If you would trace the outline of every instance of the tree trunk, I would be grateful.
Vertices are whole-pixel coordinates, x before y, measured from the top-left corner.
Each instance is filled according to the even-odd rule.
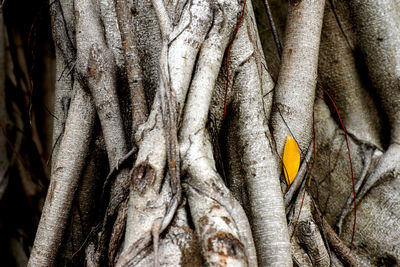
[[[398,51],[400,34],[400,9],[397,1],[321,0],[229,0],[153,1],[102,0],[16,1],[4,0],[0,17],[0,207],[3,216],[0,221],[1,251],[7,265],[27,266],[204,266],[394,266],[400,264],[399,189],[400,144],[399,139],[400,55]],[[22,4],[32,7],[21,20],[15,20]],[[284,181],[289,169],[298,174],[292,184]],[[293,151],[284,146],[289,135],[297,145]]]

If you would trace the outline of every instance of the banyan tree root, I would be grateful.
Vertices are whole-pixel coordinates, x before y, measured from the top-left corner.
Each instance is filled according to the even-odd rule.
[[[272,147],[267,137],[268,130],[265,119],[261,95],[262,95],[260,81],[256,75],[257,71],[257,67],[253,56],[239,68],[234,87],[237,95],[236,100],[234,100],[233,107],[237,107],[239,121],[238,125],[239,145],[242,156],[243,173],[245,178],[250,206],[251,217],[253,234],[257,250],[259,264],[264,265],[269,265],[290,266],[292,261],[290,255],[290,244],[287,229],[281,225],[286,225],[285,211],[283,203],[279,177],[276,167],[277,162],[271,148]],[[245,140],[253,140],[250,144]]]
[[[95,110],[94,105],[89,104],[94,102],[89,95],[80,87],[79,83],[75,83],[74,94],[71,103],[68,117],[66,122],[64,135],[60,144],[57,159],[52,172],[50,184],[34,244],[29,261],[28,266],[53,266],[54,262],[68,219],[75,191],[79,183],[79,179],[85,163],[86,155],[89,149],[89,144],[88,139],[92,132],[95,116]]]
[[[314,207],[313,216],[315,221],[323,230],[325,234],[327,240],[332,250],[336,254],[331,254],[331,263],[335,255],[347,266],[356,267],[361,266],[360,264],[351,252],[349,248],[345,245],[339,237],[334,231],[326,220],[322,216],[322,215],[318,209]]]
[[[382,149],[382,143],[379,137],[379,130],[382,124],[380,120],[378,112],[370,93],[365,87],[369,82],[359,73],[357,63],[356,51],[354,47],[355,38],[350,19],[350,15],[343,12],[344,7],[349,14],[349,5],[348,1],[341,1],[342,7],[333,4],[334,1],[327,1],[325,9],[320,48],[318,69],[319,73],[319,79],[321,84],[334,100],[341,118],[348,134],[361,143]]]
[[[397,7],[395,1],[362,1],[354,0],[349,3],[354,19],[357,40],[364,55],[368,70],[369,75],[380,99],[382,107],[388,118],[390,126],[390,142],[389,146],[380,160],[374,171],[369,174],[358,193],[356,200],[360,200],[378,181],[388,177],[395,178],[399,176],[400,156],[400,94],[399,90],[400,86],[400,81],[398,69],[400,65],[400,57],[394,48],[400,46],[400,18],[396,11]],[[344,212],[339,219],[339,224],[348,213],[348,212]],[[349,210],[348,204],[343,209]],[[354,201],[346,201],[352,204]]]
[[[295,205],[294,211],[290,216],[290,223],[289,228],[292,233],[293,255],[297,262],[301,262],[301,266],[330,266],[330,256],[326,247],[319,228],[313,218],[313,210],[311,198],[308,193],[304,191],[304,187],[298,195]]]
[[[106,138],[106,144],[112,166],[117,162],[118,158],[123,156],[126,151],[122,125],[118,109],[111,112],[105,105],[105,101],[100,98],[109,96],[101,91],[101,84],[115,89],[115,80],[113,80],[112,60],[100,61],[102,55],[108,55],[105,43],[101,38],[103,34],[99,26],[99,18],[93,13],[94,9],[89,2],[82,2],[76,1],[74,10],[80,14],[76,27],[80,30],[76,38],[77,46],[77,53],[70,43],[58,44],[69,68],[76,70],[75,75],[77,81],[74,85],[74,97],[71,102],[69,111],[63,110],[69,114],[65,126],[64,132],[56,160],[54,164],[50,190],[46,202],[51,202],[55,199],[59,200],[61,204],[45,206],[41,221],[45,224],[51,221],[56,220],[53,226],[54,231],[45,226],[42,227],[50,233],[44,239],[38,231],[36,246],[40,251],[33,251],[29,264],[45,266],[52,265],[58,248],[61,237],[66,225],[66,219],[69,212],[74,195],[88,150],[90,133],[92,132],[95,115],[93,111],[93,100],[84,89],[88,84],[91,89],[98,86],[97,82],[101,82],[99,87],[100,91],[92,90],[95,96],[95,101],[102,123]],[[55,25],[61,25],[60,29],[54,30],[54,36],[67,35],[67,27],[62,13],[60,4],[56,2],[53,17]],[[62,160],[64,153],[69,153],[68,157],[77,157],[73,159],[69,158],[70,163],[77,162],[71,165],[72,169],[57,166],[63,165]],[[62,207],[61,217],[56,219],[48,218],[48,214],[52,214],[54,209]],[[111,91],[113,102],[112,107],[119,107],[115,92]],[[40,247],[43,240],[51,249],[51,253],[44,254],[48,249]],[[98,43],[104,51],[99,51],[92,47],[93,42]],[[85,75],[94,79],[96,72],[99,79],[94,81],[84,79]],[[68,138],[75,139],[69,141],[68,148],[62,148]],[[94,75],[86,75],[85,66],[90,63],[88,71]],[[60,192],[67,194],[67,198],[58,196]],[[115,134],[111,128],[117,129],[119,134]],[[90,26],[92,31],[86,31],[86,26]],[[88,56],[92,50],[91,64]],[[112,113],[111,117],[105,113],[107,111]],[[74,121],[71,127],[69,121]],[[71,112],[80,113],[78,116]],[[111,69],[104,68],[110,65]],[[67,179],[60,182],[59,179]],[[57,178],[64,176],[68,178]],[[63,189],[58,188],[63,185]],[[72,64],[73,59],[76,63]],[[42,255],[42,259],[38,256]]]
[[[212,96],[224,53],[224,47],[228,45],[230,31],[233,27],[226,27],[222,22],[234,14],[218,9],[214,15],[216,22],[210,30],[209,37],[204,42],[199,55],[198,64],[203,67],[197,71],[193,78],[186,105],[187,107],[183,116],[182,127],[180,133],[180,145],[182,161],[182,170],[185,176],[185,182],[191,213],[202,248],[203,255],[208,264],[236,266],[253,266],[257,264],[254,246],[247,218],[239,203],[225,186],[220,176],[216,171],[209,134],[206,128],[206,123]]]
[[[123,252],[119,258],[118,244],[123,239],[116,239],[108,255],[110,264],[161,262],[160,257],[165,246],[165,239],[161,232],[170,233],[169,223],[178,217],[173,218],[179,202],[179,179],[180,156],[185,191],[188,197],[188,203],[205,260],[210,264],[257,265],[256,250],[258,255],[258,263],[291,266],[291,261],[286,223],[284,207],[280,190],[278,162],[269,139],[270,135],[267,125],[270,105],[262,102],[265,91],[257,45],[249,29],[254,27],[247,13],[232,47],[231,59],[226,59],[230,65],[229,111],[239,122],[232,127],[237,138],[238,150],[243,159],[240,171],[245,178],[246,196],[249,206],[247,210],[252,226],[252,230],[243,209],[223,182],[220,174],[216,170],[210,131],[210,126],[206,124],[210,117],[216,116],[221,128],[222,114],[211,114],[212,99],[216,90],[222,90],[217,86],[225,50],[229,45],[242,11],[242,2],[189,0],[183,7],[180,20],[171,21],[169,17],[173,11],[165,7],[163,1],[152,2],[156,8],[164,43],[161,52],[159,90],[155,97],[150,115],[145,124],[138,126],[146,120],[142,118],[132,128],[138,128],[133,142],[138,144],[139,148],[136,162],[130,175],[124,170],[118,171],[116,182],[127,189],[131,185],[130,202],[113,186],[106,218],[115,216],[119,225],[112,230],[120,237],[123,232],[125,213],[128,217]],[[297,139],[303,151],[309,146],[311,140],[312,110],[314,101],[319,34],[323,10],[323,1],[304,1],[291,1],[287,35],[283,55],[283,65],[274,97],[277,108],[273,111],[274,135],[278,142],[278,152],[282,150],[284,137],[290,133]],[[127,148],[116,90],[114,52],[103,39],[82,40],[82,36],[76,35],[77,55],[76,72],[83,74],[90,72],[90,79],[82,81],[94,97],[87,95],[89,103],[95,104],[102,128],[111,168],[118,165],[118,159],[126,155]],[[88,10],[96,10],[91,6],[85,8],[80,0],[75,0],[75,7],[80,16],[76,21],[76,30],[88,33],[82,25]],[[78,92],[85,93],[78,85],[77,78],[75,94],[65,128],[70,132],[72,111],[77,109],[75,99]],[[94,35],[104,36],[97,17],[89,14],[89,26],[98,25],[93,30]],[[68,136],[63,135],[55,166],[55,171],[63,156]],[[326,252],[318,248],[318,254],[312,262],[326,264]],[[310,254],[314,253],[313,243],[303,239],[306,249]],[[138,70],[135,64],[129,67],[135,80]],[[101,242],[105,244],[105,231],[111,231],[103,226],[101,233]],[[88,257],[88,264],[99,265],[98,259]],[[394,142],[387,152],[391,156],[397,149]],[[83,144],[78,152],[84,156],[88,146]],[[177,129],[180,125],[179,140],[180,150],[177,150]],[[292,62],[306,60],[291,70]],[[312,43],[311,47],[302,47],[304,39]],[[306,230],[308,223],[302,220],[299,227]],[[247,49],[235,51],[235,43]],[[305,17],[314,21],[310,24],[302,22]],[[125,54],[136,54],[125,47]],[[303,106],[307,110],[288,110]],[[131,91],[137,81],[132,79]],[[89,128],[80,127],[87,134]],[[273,85],[270,80],[268,86],[271,90]],[[296,121],[301,121],[300,125],[297,129]],[[90,243],[89,248],[97,249]],[[304,75],[296,70],[304,70]],[[88,139],[81,134],[82,140]],[[180,213],[184,217],[189,215]]]
[[[55,140],[62,140],[53,144],[57,148],[54,152],[51,180],[42,215],[29,261],[28,266],[53,266],[64,231],[66,227],[76,188],[79,184],[79,181],[89,148],[95,117],[95,111],[92,98],[84,89],[83,73],[75,71],[76,59],[76,52],[67,33],[70,29],[63,17],[71,14],[69,5],[63,13],[61,9],[61,3],[57,2],[51,8],[53,28],[53,35],[57,46],[58,60],[57,73],[61,78],[56,91],[56,114],[65,120],[55,125]],[[70,98],[72,98],[69,105],[64,105]],[[63,78],[65,70],[68,69],[68,74]],[[67,40],[62,43],[58,40]],[[74,84],[71,77],[75,78]]]
[[[297,142],[302,152],[306,150],[312,138],[313,111],[315,94],[315,88],[317,80],[317,74],[319,47],[325,0],[318,1],[290,1],[288,15],[282,58],[282,63],[276,87],[274,93],[274,108],[272,114],[272,118],[273,134],[276,140],[278,153],[282,153],[286,136],[291,135]]]
[[[124,250],[117,265],[123,265],[130,262],[150,244],[154,232],[162,232],[170,219],[166,219],[173,210],[173,206],[166,207],[164,203],[171,199],[176,202],[178,196],[174,190],[174,175],[167,175],[163,181],[166,159],[170,171],[177,163],[171,156],[171,152],[176,146],[168,143],[173,135],[169,128],[169,121],[179,118],[192,76],[196,59],[200,46],[209,31],[212,21],[212,9],[219,10],[220,6],[211,4],[206,1],[194,1],[188,4],[183,11],[179,24],[173,30],[167,12],[162,1],[152,1],[158,17],[164,42],[160,62],[160,78],[159,91],[156,96],[150,116],[143,129],[141,135],[137,135],[140,146],[132,177],[132,184],[128,214],[128,220]],[[228,5],[227,10],[229,15],[236,15],[235,5]],[[227,25],[233,30],[232,17]],[[157,231],[153,229],[161,221],[161,225]],[[223,37],[227,43],[229,31]],[[214,67],[217,74],[219,69],[219,65]],[[196,16],[191,15],[194,11],[199,12]],[[140,220],[142,216],[146,216],[146,221]],[[216,27],[221,27],[221,21],[217,23]],[[175,103],[176,110],[170,105]]]
[[[135,32],[131,14],[127,1],[123,0],[114,0],[117,19],[121,37],[122,46],[124,53],[124,58],[130,92],[132,108],[132,141],[140,125],[142,125],[146,120],[148,116],[148,110],[145,96],[143,80],[143,72],[140,65]]]
[[[69,41],[62,43],[57,43],[58,48],[64,58],[66,66],[76,79],[76,81],[73,85],[73,96],[68,111],[64,108],[63,113],[68,115],[62,130],[63,134],[53,165],[52,170],[51,180],[41,219],[29,261],[28,266],[53,266],[64,231],[68,221],[68,218],[75,192],[84,166],[89,147],[91,135],[95,118],[95,112],[93,100],[89,94],[84,90],[84,81],[81,69],[73,71],[76,52]],[[55,3],[52,8],[53,30],[53,34],[56,40],[64,39],[69,40],[67,32],[69,29],[66,24],[61,9],[60,3]],[[55,99],[60,103],[71,94],[69,90],[58,90],[59,95],[63,94],[66,96]],[[65,84],[64,89],[71,85],[73,84]],[[59,70],[61,75],[64,70]]]
[[[77,45],[77,56],[87,60],[86,66],[88,75],[87,84],[88,88],[92,94],[102,129],[109,161],[110,168],[117,165],[119,160],[127,153],[127,147],[119,104],[116,87],[116,70],[115,61],[111,52],[108,48],[105,40],[103,37],[105,34],[101,26],[100,18],[95,12],[95,7],[91,2],[78,0],[74,2],[75,12],[79,15],[76,23],[76,27],[79,33],[76,37]],[[129,187],[128,180],[128,172],[126,169],[121,171],[117,174],[116,181],[111,188],[110,200],[110,204],[107,208],[106,214],[99,240],[97,251],[97,255],[103,255],[106,250],[109,237],[109,232],[108,225],[115,219],[118,205],[127,197]],[[90,26],[90,30],[88,32],[88,26]],[[102,260],[98,259],[99,263]],[[83,66],[77,66],[82,68]]]

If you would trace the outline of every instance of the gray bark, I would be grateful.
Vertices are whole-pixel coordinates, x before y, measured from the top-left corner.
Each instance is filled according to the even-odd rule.
[[[29,258],[28,266],[86,265],[91,266],[293,266],[391,266],[400,264],[398,195],[399,185],[399,57],[399,1],[290,0],[284,3],[274,0],[217,0],[155,0],[151,1],[99,0],[51,1],[49,5],[55,49],[56,74],[46,76],[50,82],[56,77],[54,102],[45,99],[51,95],[50,86],[37,84],[47,79],[30,74],[38,61],[25,44],[35,44],[35,26],[25,33],[15,26],[6,0],[4,18],[6,28],[0,23],[0,119],[2,124],[0,136],[0,196],[1,206],[0,235],[9,248],[10,256],[17,265],[27,264],[31,231],[7,218],[7,207],[26,201],[33,211],[39,207],[47,170],[40,155],[52,154],[51,179],[35,239]],[[300,146],[302,162],[294,184],[286,185],[282,173],[282,154],[286,135],[291,135]],[[51,143],[41,125],[49,125],[34,106],[43,104],[53,105],[54,117]],[[353,185],[356,193],[357,214],[354,248],[349,250],[355,218]],[[37,25],[23,16],[21,24]],[[352,157],[353,184],[348,154]],[[51,68],[51,62],[42,65],[41,70]],[[44,96],[32,98],[33,90]],[[331,95],[325,96],[321,86]]]
[[[93,105],[86,105],[92,101],[90,96],[76,83],[67,121],[65,127],[65,132],[61,142],[56,162],[53,169],[51,181],[44,206],[43,212],[36,236],[36,240],[33,247],[29,261],[28,266],[52,266],[54,262],[67,222],[75,192],[78,185],[79,181],[85,161],[85,156],[88,152],[90,143],[87,139],[93,128],[95,112]]]
[[[282,153],[286,136],[291,135],[297,142],[303,157],[305,156],[304,152],[308,146],[312,138],[312,118],[315,92],[315,88],[317,80],[318,55],[325,1],[294,1],[289,5],[281,67],[274,95],[274,105],[275,109],[272,115],[273,134],[276,141],[276,145],[278,153]]]

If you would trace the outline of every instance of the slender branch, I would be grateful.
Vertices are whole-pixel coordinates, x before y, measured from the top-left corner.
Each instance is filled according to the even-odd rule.
[[[88,86],[91,93],[92,93],[101,125],[109,161],[110,168],[116,165],[119,159],[125,156],[127,152],[127,147],[121,113],[120,111],[116,85],[115,70],[115,63],[110,51],[109,52],[103,39],[103,43],[97,42],[90,45],[90,49],[88,63],[88,73],[90,74],[88,78]],[[101,37],[101,31],[97,34]]]
[[[278,53],[279,57],[283,56],[282,55],[282,46],[277,29],[275,25],[269,4],[269,2],[268,0],[264,0],[264,4],[269,22],[275,43]]]
[[[327,239],[329,244],[332,248],[336,254],[346,265],[347,266],[356,267],[361,266],[357,259],[352,255],[350,250],[341,240],[317,208],[318,207],[314,207],[315,211],[313,215],[314,219],[319,226],[323,229],[326,234]]]
[[[125,229],[127,221],[127,213],[129,200],[127,197],[120,205],[111,234],[111,236],[108,247],[109,247],[108,254],[108,262],[109,266],[114,266],[116,262],[115,261],[115,260],[120,249],[120,244],[122,243],[125,231]]]
[[[287,192],[285,193],[284,198],[285,208],[289,207],[291,201],[294,195],[298,190],[300,186],[306,177],[305,175],[307,171],[309,164],[313,154],[313,149],[308,148],[307,153],[302,163],[294,181],[290,186]],[[313,141],[309,144],[313,146]]]
[[[370,147],[368,150],[364,152],[364,156],[365,154],[363,170],[360,176],[360,177],[355,185],[355,190],[356,194],[358,194],[360,190],[361,187],[365,181],[368,173],[370,169],[371,162],[372,162],[373,151]],[[338,232],[340,235],[342,229],[342,225],[345,218],[352,209],[352,205],[354,201],[354,195],[350,195],[347,199],[347,200],[342,210],[336,225]]]
[[[228,46],[226,56],[226,85],[225,89],[224,106],[224,117],[226,116],[227,98],[228,91],[229,85],[229,57],[232,46],[234,42],[239,29],[243,20],[246,7],[246,0],[244,0],[243,6],[242,9],[241,16],[237,24],[233,37]]]

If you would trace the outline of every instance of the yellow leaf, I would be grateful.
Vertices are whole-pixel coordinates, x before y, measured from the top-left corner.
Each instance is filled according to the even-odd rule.
[[[290,185],[294,180],[297,174],[299,168],[300,162],[300,153],[299,148],[297,143],[291,136],[287,136],[283,155],[283,170],[286,180],[287,184]]]

